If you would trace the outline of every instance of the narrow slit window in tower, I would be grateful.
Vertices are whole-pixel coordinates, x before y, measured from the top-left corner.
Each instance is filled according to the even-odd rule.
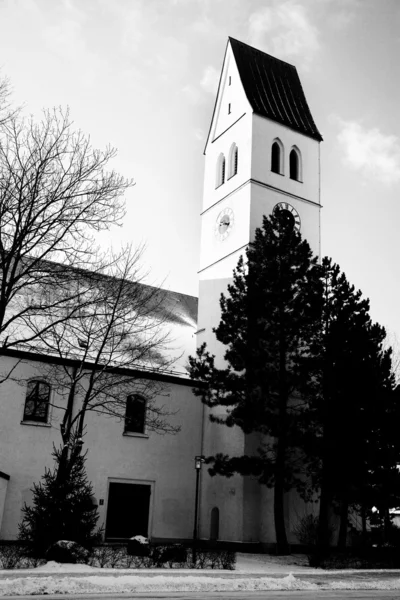
[[[272,146],[271,153],[271,170],[272,172],[280,174],[281,172],[281,148],[277,141],[275,141]]]
[[[290,153],[289,160],[289,162],[290,178],[297,181],[300,181],[300,160],[299,153],[293,148]]]

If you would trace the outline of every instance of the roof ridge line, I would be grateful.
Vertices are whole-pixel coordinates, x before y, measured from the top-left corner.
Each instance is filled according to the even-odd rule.
[[[266,52],[247,43],[232,37],[233,36],[228,36],[228,40],[239,44],[245,46],[251,50],[251,51],[260,53],[275,61],[282,63],[291,67],[297,70],[295,65],[275,56]]]

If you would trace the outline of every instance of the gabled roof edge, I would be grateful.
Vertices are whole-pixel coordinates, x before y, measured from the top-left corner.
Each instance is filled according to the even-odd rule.
[[[224,57],[220,74],[219,82],[216,96],[213,111],[209,129],[203,153],[203,155],[205,155],[209,140],[216,110],[217,103],[220,91],[221,86],[222,76],[224,69],[228,47],[230,42],[230,38],[228,36],[228,40],[226,46]]]

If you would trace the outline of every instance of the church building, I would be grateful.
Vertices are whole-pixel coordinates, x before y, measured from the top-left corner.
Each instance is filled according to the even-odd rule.
[[[295,67],[230,37],[226,50],[206,146],[203,203],[201,214],[201,237],[198,299],[183,294],[165,292],[165,318],[181,348],[182,358],[170,371],[158,375],[164,386],[159,402],[170,410],[174,424],[182,429],[175,435],[160,435],[146,430],[145,419],[132,419],[132,403],[128,395],[126,422],[96,414],[88,415],[86,440],[88,478],[92,482],[105,540],[110,542],[123,541],[139,533],[156,541],[191,540],[194,528],[196,488],[195,457],[221,452],[235,456],[250,452],[252,440],[240,431],[211,423],[207,408],[194,396],[187,370],[187,356],[195,354],[196,347],[206,342],[210,352],[216,355],[216,365],[222,365],[224,349],[216,340],[212,330],[220,321],[219,298],[231,281],[233,270],[263,219],[278,206],[291,213],[295,225],[308,241],[314,253],[320,255],[320,144],[322,138],[314,122]],[[13,368],[13,375],[0,386],[0,540],[16,540],[24,503],[32,502],[32,485],[40,481],[46,467],[52,467],[52,446],[61,444],[60,423],[65,409],[55,387],[44,375],[46,365],[54,360],[37,352],[15,349],[1,358],[0,370],[7,373]],[[271,492],[250,477],[210,477],[203,466],[200,478],[198,512],[198,532],[201,539],[273,548],[275,540]],[[301,501],[288,493],[286,505],[287,530],[291,543],[297,543],[290,526],[291,515]]]

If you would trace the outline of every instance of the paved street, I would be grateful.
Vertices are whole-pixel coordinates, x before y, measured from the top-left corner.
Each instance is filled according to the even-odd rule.
[[[381,600],[392,599],[400,600],[400,591],[372,590],[362,590],[354,591],[342,590],[340,591],[269,591],[253,592],[249,591],[243,592],[208,592],[202,593],[198,592],[142,593],[135,594],[69,595],[67,597],[72,600],[125,600],[134,599],[159,600],[163,599],[168,600],[261,600],[336,600],[340,599],[359,600],[369,600],[373,598]],[[60,600],[60,594],[56,595],[34,595],[35,600]],[[32,595],[28,596],[19,596],[17,600],[32,600]],[[15,600],[16,596],[2,596],[0,600]]]

